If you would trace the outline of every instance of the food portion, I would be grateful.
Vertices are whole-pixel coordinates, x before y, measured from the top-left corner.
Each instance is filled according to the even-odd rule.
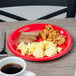
[[[37,38],[39,35],[39,33],[35,32],[22,32],[19,37],[18,39],[18,43],[22,42],[27,43],[33,42],[33,41],[37,40]]]
[[[57,45],[50,41],[51,42],[44,40],[44,41],[38,42],[34,42],[26,44],[23,42],[22,42],[18,45],[17,49],[21,50],[21,55],[32,55],[37,58],[40,58],[45,56],[49,56],[50,57],[55,55],[63,49],[59,47],[57,47]]]
[[[60,34],[59,30],[55,30],[51,25],[46,25],[45,29],[40,32],[40,36],[44,39],[43,40],[51,41],[58,45],[60,45],[64,44],[66,40],[64,39],[66,38],[64,35],[60,35]]]
[[[63,35],[61,35],[59,30],[55,30],[51,25],[47,25],[44,27],[46,28],[41,31],[37,33],[38,32],[34,33],[36,32],[22,32],[19,36],[18,41],[19,45],[17,46],[17,50],[21,50],[21,55],[25,56],[26,55],[32,55],[36,58],[41,58],[46,56],[51,57],[57,54],[62,51],[62,48],[57,45],[61,45],[65,43],[66,41],[66,37]],[[43,41],[37,42],[36,43],[37,38],[40,38],[38,37],[42,37]]]

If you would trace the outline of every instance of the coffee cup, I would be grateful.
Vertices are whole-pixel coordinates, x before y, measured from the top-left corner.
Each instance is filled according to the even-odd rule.
[[[26,70],[26,63],[22,58],[11,56],[12,57],[7,57],[0,60],[0,76],[36,76],[34,73]]]

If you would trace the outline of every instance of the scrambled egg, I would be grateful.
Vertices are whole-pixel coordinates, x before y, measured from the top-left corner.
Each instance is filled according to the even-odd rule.
[[[17,49],[20,49],[21,50],[21,54],[24,55],[25,55],[25,54],[27,50],[25,49],[27,49],[27,45],[23,42],[22,42],[18,45]]]
[[[28,43],[27,45],[23,42],[22,42],[18,45],[17,49],[20,49],[21,51],[22,56],[23,55],[27,54],[28,55],[32,55],[36,57],[36,58],[40,58],[45,56],[49,56],[50,57],[56,54],[62,50],[62,48],[61,47],[57,47],[57,45],[50,41],[50,42],[45,40],[40,42],[36,42]]]
[[[35,56],[37,58],[44,57],[44,51],[40,46],[33,52],[33,56]]]
[[[50,56],[50,57],[56,54],[57,54],[57,50],[56,47],[51,47],[47,49],[46,48],[45,54],[46,56]]]

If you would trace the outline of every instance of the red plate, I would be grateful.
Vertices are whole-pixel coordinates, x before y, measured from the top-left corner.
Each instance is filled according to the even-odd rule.
[[[52,60],[60,57],[67,53],[71,48],[72,46],[73,41],[71,35],[64,29],[58,26],[50,24],[54,27],[55,30],[59,30],[61,32],[59,33],[65,36],[66,36],[66,42],[59,47],[62,47],[63,50],[59,53],[54,56],[50,57],[36,58],[33,56],[22,56],[18,51],[17,53],[16,49],[18,45],[17,40],[21,32],[39,32],[45,28],[45,25],[48,25],[43,23],[39,23],[37,24],[32,24],[24,26],[20,28],[19,28],[10,34],[7,41],[8,48],[9,48],[11,52],[20,57],[28,60],[37,61],[43,61]],[[40,39],[39,38],[39,40],[40,40]]]

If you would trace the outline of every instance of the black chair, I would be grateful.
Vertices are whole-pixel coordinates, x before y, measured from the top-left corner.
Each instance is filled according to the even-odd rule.
[[[49,5],[54,6],[54,5],[57,6],[67,6],[67,8],[62,9],[54,12],[54,13],[49,14],[40,18],[38,18],[38,20],[41,19],[48,19],[63,13],[67,12],[66,18],[76,17],[75,16],[75,0],[0,0],[0,8],[7,7],[20,6],[27,6],[31,5],[29,6],[36,5],[34,6],[39,5],[44,5],[51,6]],[[13,14],[0,10],[0,15],[2,15],[15,19],[19,21],[24,20],[28,20],[26,19]],[[1,22],[4,20],[0,20]]]

